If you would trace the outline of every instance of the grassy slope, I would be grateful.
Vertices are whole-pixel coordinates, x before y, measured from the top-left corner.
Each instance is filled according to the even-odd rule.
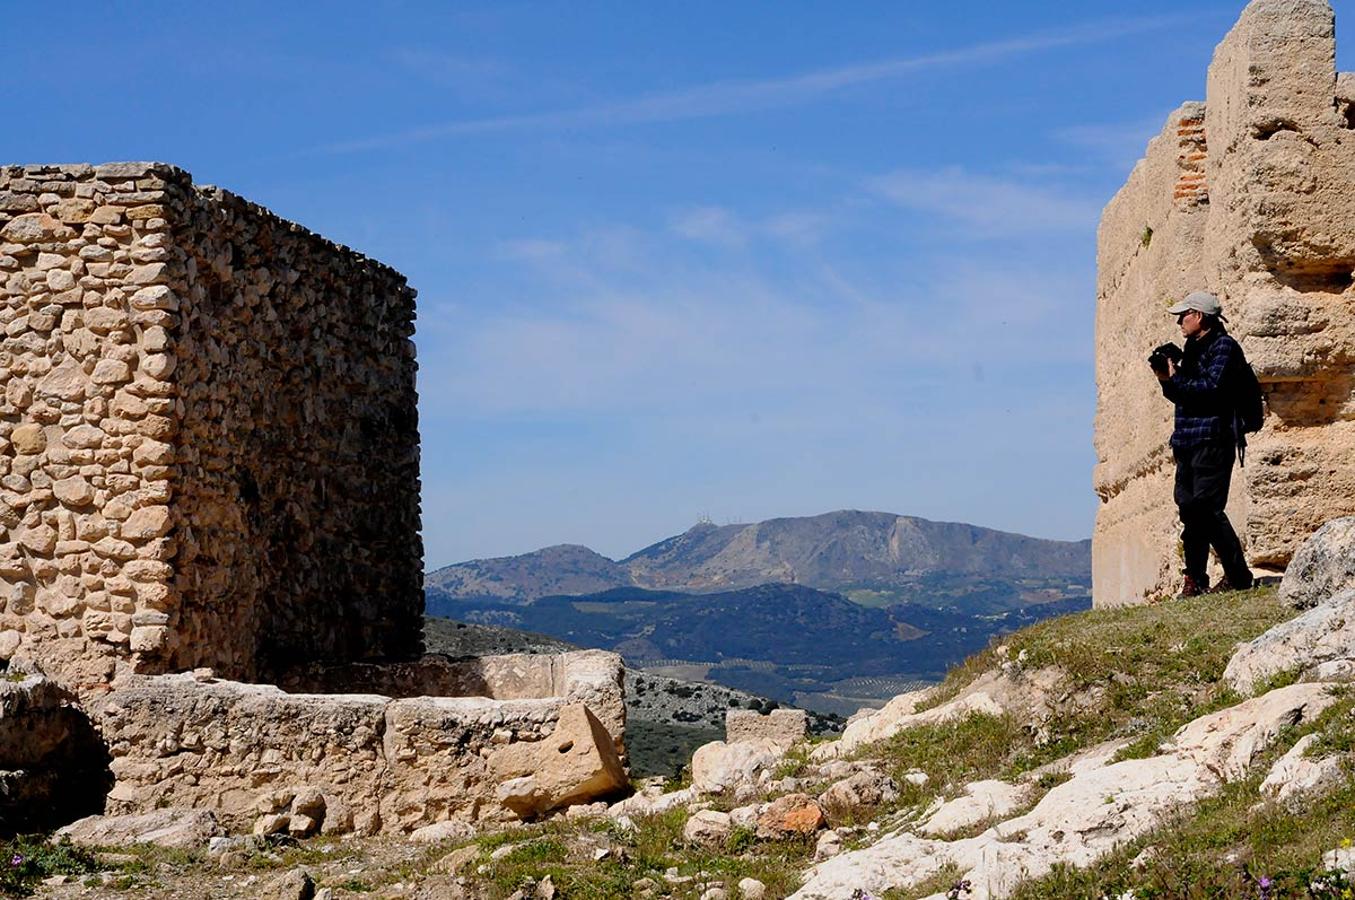
[[[957,722],[912,729],[859,754],[880,759],[903,786],[903,795],[890,805],[848,811],[848,823],[882,822],[880,834],[915,817],[938,796],[954,796],[966,782],[988,777],[1027,778],[1039,792],[1059,782],[1060,775],[1032,772],[1044,764],[1112,738],[1129,742],[1123,756],[1146,755],[1183,723],[1239,700],[1219,680],[1234,645],[1293,615],[1269,589],[1118,610],[1095,610],[1043,622],[1007,637],[1003,647],[985,650],[951,672],[933,702],[941,702],[986,671],[1006,664],[1009,671],[1056,667],[1065,673],[1067,693],[1052,720],[1039,730],[1006,716],[974,716]],[[1355,836],[1355,782],[1291,811],[1258,800],[1256,787],[1269,764],[1305,733],[1319,731],[1325,752],[1355,750],[1355,698],[1344,698],[1317,721],[1281,736],[1249,780],[1229,785],[1219,796],[1191,808],[1088,870],[1061,870],[1021,888],[1019,900],[1112,897],[1341,897],[1345,883],[1329,879],[1330,892],[1321,888],[1320,854]],[[759,842],[747,831],[737,830],[724,847],[704,850],[683,846],[679,835],[688,813],[681,809],[658,817],[637,817],[635,831],[625,831],[602,819],[560,819],[475,839],[471,895],[504,899],[518,887],[549,874],[563,898],[630,897],[635,880],[648,878],[671,896],[699,897],[698,883],[724,883],[733,897],[738,879],[750,875],[766,882],[770,898],[791,893],[812,855],[812,842]],[[447,842],[390,867],[368,863],[369,884],[417,881],[435,859],[461,845]],[[817,792],[803,749],[786,760],[777,775],[811,777],[801,789]],[[358,896],[358,886],[323,878],[339,897]],[[920,891],[898,892],[900,899],[948,889],[944,877]],[[662,874],[671,867],[694,882],[670,888]],[[871,832],[847,828],[847,847],[873,839]],[[930,775],[925,786],[908,785],[901,776],[917,769]],[[516,845],[508,855],[493,860],[491,851],[507,843]],[[612,849],[603,860],[594,860],[592,850],[602,845]],[[192,879],[194,862],[177,876]]]

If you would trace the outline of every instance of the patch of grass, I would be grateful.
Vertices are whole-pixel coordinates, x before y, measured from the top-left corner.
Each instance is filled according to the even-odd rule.
[[[1132,742],[1118,758],[1135,758],[1155,754],[1157,746],[1188,721],[1236,702],[1238,698],[1220,679],[1236,643],[1249,640],[1297,612],[1279,601],[1273,588],[1204,596],[1149,606],[1092,610],[1047,620],[1010,635],[953,669],[927,700],[932,707],[957,696],[984,673],[998,669],[1003,662],[1021,659],[1017,672],[1051,668],[1062,673],[1065,695],[1037,740],[1016,738],[1004,770],[985,773],[1009,778],[1105,740],[1129,738]]]
[[[812,744],[805,742],[799,742],[784,755],[773,770],[772,777],[777,780],[789,777],[800,777],[804,775],[811,762],[811,756]]]
[[[900,790],[899,800],[891,808],[919,812],[939,796],[955,796],[967,782],[991,776],[1009,765],[1014,755],[1019,754],[1029,742],[1029,738],[1012,717],[975,714],[964,718],[914,727],[898,733],[882,744],[869,747],[864,755],[881,759]],[[853,810],[852,819],[867,821],[879,812],[873,809]],[[925,784],[917,785],[906,779],[907,774],[918,771],[928,776]]]
[[[370,893],[375,891],[376,887],[372,884],[362,879],[355,877],[349,877],[333,886],[339,890],[355,893]]]
[[[490,860],[485,838],[477,864],[488,867],[484,875],[475,875],[474,895],[500,900],[517,890],[549,876],[560,895],[575,900],[609,900],[632,896],[634,882],[645,877],[666,889],[665,872],[672,869],[698,883],[723,883],[730,895],[735,897],[737,881],[749,876],[767,884],[769,896],[786,896],[798,886],[802,871],[812,859],[816,836],[781,842],[760,842],[751,828],[736,828],[719,850],[686,846],[681,835],[689,814],[684,808],[657,815],[633,817],[635,829],[619,829],[613,824],[566,820],[546,822],[525,834],[522,828],[509,833],[518,846],[498,860]],[[608,834],[611,853],[599,861],[591,855],[599,830]],[[674,888],[675,896],[687,896],[688,887]]]
[[[99,871],[103,868],[91,852],[74,846],[68,841],[48,843],[44,835],[24,835],[0,842],[0,894],[11,896],[26,896],[32,893],[33,887],[42,880],[57,875],[65,875],[74,878]]]

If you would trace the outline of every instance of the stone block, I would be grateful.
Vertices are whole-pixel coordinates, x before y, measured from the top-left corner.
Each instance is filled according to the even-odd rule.
[[[778,708],[765,715],[753,710],[732,709],[726,712],[726,741],[730,743],[747,740],[766,740],[787,748],[804,739],[808,732],[808,717],[805,710]]]

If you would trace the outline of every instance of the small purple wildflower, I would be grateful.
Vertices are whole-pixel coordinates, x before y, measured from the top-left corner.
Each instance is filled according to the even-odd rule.
[[[23,864],[25,858],[20,854],[14,853],[10,861],[11,867],[17,867]]]

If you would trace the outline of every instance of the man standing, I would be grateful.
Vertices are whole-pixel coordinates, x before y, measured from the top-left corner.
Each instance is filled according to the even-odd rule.
[[[1175,404],[1175,425],[1170,441],[1176,465],[1174,497],[1182,524],[1185,571],[1183,598],[1210,591],[1206,566],[1211,544],[1225,572],[1215,591],[1250,589],[1253,580],[1239,540],[1225,513],[1238,436],[1235,431],[1235,410],[1232,389],[1239,367],[1246,363],[1240,345],[1225,331],[1223,313],[1217,296],[1198,290],[1167,310],[1176,317],[1186,342],[1179,364],[1168,359],[1164,368],[1154,368],[1164,395]]]

